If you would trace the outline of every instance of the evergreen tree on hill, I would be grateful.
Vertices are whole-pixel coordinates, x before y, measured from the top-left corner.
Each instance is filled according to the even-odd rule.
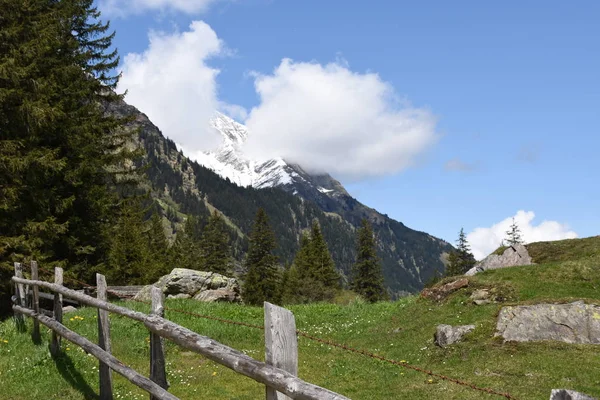
[[[149,222],[148,238],[151,264],[149,267],[148,276],[148,282],[154,282],[163,275],[164,275],[170,272],[167,258],[168,252],[168,243],[166,237],[161,215],[156,209]]]
[[[137,155],[122,146],[131,135],[120,130],[123,121],[105,115],[103,107],[121,99],[112,91],[116,86],[119,76],[111,74],[119,62],[116,50],[111,50],[114,34],[108,33],[109,25],[101,22],[92,0],[36,1],[0,0],[0,244],[0,264],[4,270],[12,268],[11,262],[34,258],[48,266],[61,265],[82,279],[91,279],[96,267],[106,260],[109,244],[107,231],[114,223],[119,200],[112,188],[129,176],[129,161]]]
[[[368,302],[374,302],[387,299],[388,297],[384,284],[381,264],[376,252],[376,246],[374,234],[370,223],[364,218],[361,223],[361,227],[357,233],[357,259],[352,270],[352,281],[351,286],[352,290],[364,297]]]
[[[312,227],[310,243],[310,254],[311,270],[309,273],[315,280],[322,283],[324,287],[334,290],[340,288],[340,276],[335,267],[335,264],[330,254],[326,243],[320,228],[318,221],[314,221]]]
[[[464,274],[475,265],[476,261],[471,251],[463,228],[461,228],[457,242],[457,246],[456,251],[452,251],[449,256],[447,269],[446,270],[446,275],[449,276],[463,275]]]
[[[277,258],[273,254],[275,247],[275,237],[269,225],[268,217],[264,209],[260,208],[257,213],[256,218],[249,239],[249,247],[245,262],[246,273],[243,291],[243,298],[246,303],[253,305],[259,305],[266,301],[275,303],[279,303],[281,299],[280,280],[280,276],[277,264]]]
[[[175,267],[199,270],[201,268],[200,251],[201,227],[200,220],[194,216],[192,215],[187,217],[183,230],[178,231],[174,242],[169,251],[169,258],[171,266]]]
[[[140,199],[136,197],[123,202],[117,223],[111,230],[111,242],[109,247],[107,264],[104,272],[108,281],[112,283],[125,285],[150,283],[150,276],[154,268],[148,239],[145,234],[145,224],[143,220],[143,211]]]
[[[513,217],[512,222],[512,223],[509,229],[506,233],[507,237],[506,238],[506,242],[510,245],[522,244],[523,242],[520,229],[514,218]]]
[[[204,229],[199,245],[200,259],[201,270],[215,272],[224,275],[229,275],[231,272],[231,251],[229,243],[229,238],[226,231],[225,223],[222,216],[215,211],[210,217],[207,224]]]

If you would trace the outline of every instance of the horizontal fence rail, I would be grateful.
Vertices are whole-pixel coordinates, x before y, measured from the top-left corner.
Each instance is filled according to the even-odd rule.
[[[240,374],[248,377],[294,399],[307,400],[344,400],[349,398],[342,395],[302,380],[290,372],[272,365],[254,359],[239,351],[176,324],[158,315],[149,315],[110,303],[62,286],[62,276],[58,283],[52,283],[39,280],[27,279],[15,276],[11,280],[18,287],[25,285],[46,289],[55,293],[55,304],[62,303],[62,296],[76,300],[80,303],[126,317],[142,323],[151,333],[171,341],[179,346],[200,354],[213,361],[229,368]],[[17,304],[13,308],[16,314],[23,314],[31,317],[50,328],[53,333],[74,343],[87,350],[82,344],[95,350],[89,352],[112,369],[119,373],[125,372],[132,374],[130,370],[112,368],[117,365],[124,367],[115,357],[109,358],[104,357],[109,353],[63,326],[60,322]],[[154,395],[159,399],[176,399],[176,397],[163,397],[140,386],[138,381],[131,381],[136,385]],[[55,315],[62,315],[62,310],[55,306]],[[154,384],[157,388],[168,393],[158,385]],[[52,344],[56,346],[57,338]]]

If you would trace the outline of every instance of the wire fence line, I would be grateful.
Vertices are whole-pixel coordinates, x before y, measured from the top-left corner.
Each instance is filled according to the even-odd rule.
[[[387,363],[427,375],[484,393],[499,396],[511,400],[519,400],[509,393],[495,390],[490,388],[482,387],[466,381],[441,374],[409,364],[405,361],[400,361],[388,358],[363,349],[359,349],[327,339],[320,338],[300,330],[296,330],[297,335],[306,339],[319,343],[324,344],[349,352]],[[208,315],[192,312],[171,307],[164,305],[164,310],[191,316],[220,322],[232,325],[241,326],[253,329],[264,330],[264,326]],[[151,302],[138,299],[125,297],[121,294],[107,289],[107,292],[122,300],[132,300],[150,306]],[[70,276],[65,276],[65,278],[86,288],[95,289],[96,287],[78,279]],[[39,266],[39,270],[51,275],[53,273]]]

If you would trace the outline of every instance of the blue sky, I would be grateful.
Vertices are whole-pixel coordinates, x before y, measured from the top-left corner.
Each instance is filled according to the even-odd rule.
[[[99,5],[117,32],[115,42],[125,63],[127,54],[142,54],[149,49],[149,32],[162,37],[189,32],[192,21],[204,21],[198,46],[215,45],[201,54],[202,66],[189,74],[212,75],[196,91],[206,90],[213,103],[202,103],[202,92],[183,103],[198,102],[198,112],[206,104],[236,105],[238,120],[245,116],[250,127],[268,130],[277,120],[266,114],[284,99],[298,112],[308,106],[302,118],[309,120],[315,111],[296,97],[313,88],[293,81],[311,71],[327,80],[340,78],[340,87],[351,86],[349,94],[368,91],[366,109],[391,91],[395,100],[384,99],[380,108],[363,116],[352,130],[341,123],[332,125],[331,136],[349,134],[347,140],[363,147],[370,115],[376,115],[373,127],[393,130],[402,123],[387,123],[406,108],[418,111],[416,134],[423,136],[404,146],[396,140],[397,166],[389,155],[382,156],[382,167],[362,176],[341,166],[337,175],[356,198],[411,227],[454,242],[461,226],[481,253],[494,246],[512,216],[516,216],[528,241],[600,234],[599,182],[600,156],[600,1],[532,1],[528,2],[434,1],[395,1],[171,0],[107,0]],[[168,93],[144,92],[138,108],[152,110],[154,98],[187,96],[184,83]],[[323,115],[315,116],[315,124],[346,117],[323,103]],[[167,45],[163,51],[165,64],[176,76],[186,74],[185,67],[180,72]],[[290,129],[297,137],[302,127],[291,117]],[[317,160],[345,158],[334,150]],[[292,60],[286,76],[283,59]],[[260,91],[255,85],[260,81],[265,85]],[[354,115],[352,106],[343,109]]]

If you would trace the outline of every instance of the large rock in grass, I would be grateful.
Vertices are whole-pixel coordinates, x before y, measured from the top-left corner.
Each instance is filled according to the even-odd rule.
[[[498,315],[496,336],[501,336],[506,341],[516,341],[521,342],[554,340],[568,343],[589,344],[600,344],[600,306],[584,304],[583,300],[568,304],[541,304],[526,306],[517,306],[503,307]]]
[[[168,298],[193,298],[200,301],[211,302],[241,302],[240,290],[240,286],[237,280],[217,273],[180,268],[174,268],[171,273],[160,278],[158,282],[153,285],[146,286],[135,296],[135,300],[150,301],[151,286],[158,286]]]
[[[465,273],[465,275],[470,276],[474,275],[479,272],[487,270],[496,269],[514,266],[530,265],[532,264],[532,260],[525,246],[521,244],[516,244],[507,247],[501,255],[497,254],[491,254]]]
[[[571,390],[563,389],[553,389],[551,392],[550,400],[597,400],[597,399],[582,393]]]
[[[440,301],[444,299],[452,293],[460,289],[468,286],[469,282],[467,278],[462,278],[443,285],[437,286],[430,288],[423,289],[420,296],[433,300]]]
[[[437,326],[436,334],[435,332],[434,337],[434,343],[441,347],[445,347],[451,344],[461,341],[463,336],[468,333],[475,329],[475,325],[452,326],[443,324]]]

